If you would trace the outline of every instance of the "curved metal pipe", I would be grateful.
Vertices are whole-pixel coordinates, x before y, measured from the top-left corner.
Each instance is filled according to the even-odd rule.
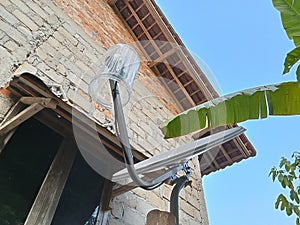
[[[180,191],[185,187],[191,184],[191,182],[187,176],[182,176],[175,181],[176,184],[172,191],[171,195],[170,204],[170,212],[175,218],[175,225],[179,225],[179,199]]]
[[[149,182],[144,180],[140,178],[136,171],[134,167],[134,162],[130,144],[129,141],[128,134],[125,121],[124,114],[117,82],[113,81],[110,81],[110,84],[113,98],[115,115],[117,134],[120,140],[123,149],[125,164],[132,180],[139,186],[147,190],[150,190],[155,188],[162,184],[163,182],[173,175],[174,174],[165,174],[160,177]]]

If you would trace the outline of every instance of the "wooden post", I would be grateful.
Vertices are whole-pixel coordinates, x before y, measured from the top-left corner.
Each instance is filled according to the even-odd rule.
[[[111,200],[112,190],[112,182],[109,180],[105,180],[100,202],[99,207],[97,218],[94,225],[106,225],[107,223],[108,218],[108,214],[111,209],[109,206],[110,200]]]
[[[77,150],[77,148],[74,142],[69,142],[66,140],[64,140],[61,145],[50,167],[42,185],[29,213],[24,225],[50,225],[51,223],[61,196],[63,190],[71,169]]]

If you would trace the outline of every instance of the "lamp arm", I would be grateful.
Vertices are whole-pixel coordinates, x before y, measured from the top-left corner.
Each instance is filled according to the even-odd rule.
[[[180,166],[174,169],[151,181],[146,181],[139,177],[135,169],[134,164],[133,156],[131,148],[129,141],[124,114],[117,82],[113,81],[110,81],[110,84],[113,98],[115,115],[116,125],[117,134],[121,143],[123,150],[124,158],[126,167],[131,178],[137,185],[147,190],[156,188],[160,185],[166,180],[168,179],[177,172],[183,168]]]

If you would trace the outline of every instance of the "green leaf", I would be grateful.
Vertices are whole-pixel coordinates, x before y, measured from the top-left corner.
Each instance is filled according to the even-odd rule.
[[[298,83],[300,83],[300,66],[299,64],[296,71],[296,75]]]
[[[293,66],[294,65],[299,61],[300,57],[300,47],[298,47],[292,50],[292,51],[288,53],[285,59],[284,65],[284,69],[283,74],[284,74],[288,73]]]
[[[286,164],[287,160],[285,157],[282,157],[280,162],[279,167],[281,168]]]
[[[294,213],[299,217],[300,217],[300,211],[299,206],[294,205],[293,208]]]
[[[298,217],[296,220],[296,225],[300,225],[300,219]]]
[[[292,190],[290,192],[290,196],[291,200],[297,202],[295,203],[299,204],[299,197],[296,191]]]
[[[282,183],[284,179],[284,176],[281,174],[279,174],[278,179],[279,182]]]
[[[286,188],[288,185],[288,179],[286,175],[283,176],[283,181],[281,183],[283,188]]]
[[[280,11],[281,14],[281,18],[283,26],[289,38],[289,39],[293,40],[296,46],[299,46],[300,42],[300,0],[273,0],[273,4],[276,9]]]
[[[296,163],[292,163],[290,166],[290,173],[295,176],[295,171],[297,167],[297,164]]]
[[[275,204],[275,208],[278,209],[279,207],[280,206],[280,210],[282,210],[282,211],[287,207],[288,207],[289,202],[287,201],[286,197],[282,194],[280,194],[277,199],[276,203]],[[280,205],[281,204],[281,207]]]
[[[275,171],[272,176],[273,183],[275,181],[277,173]]]
[[[291,216],[293,212],[293,208],[289,206],[287,206],[286,209],[286,214],[289,216]]]
[[[283,202],[282,200],[280,209],[281,211],[285,210],[286,206],[284,203],[284,200]]]
[[[278,173],[277,172],[276,168],[274,167],[273,167],[270,172],[269,175],[270,176],[272,176],[272,181],[274,182],[276,178]]]
[[[270,175],[273,175],[275,171],[277,174],[277,178],[280,183],[284,189],[285,188],[287,187],[290,189],[289,196],[286,196],[282,194],[279,195],[275,203],[275,208],[285,212],[288,216],[295,214],[299,219],[300,215],[300,210],[299,206],[300,200],[300,186],[294,186],[298,181],[300,178],[299,174],[300,172],[300,165],[299,154],[294,153],[291,157],[295,159],[291,161],[284,157],[281,158],[279,165],[281,169],[278,170],[276,167],[273,167],[270,172]],[[300,222],[299,220],[297,221],[296,219],[296,223]]]
[[[300,204],[300,199],[298,194],[297,193],[298,192],[294,192],[296,193],[295,199],[296,203],[299,204]]]
[[[257,87],[227,95],[199,105],[182,113],[167,121],[166,121],[160,126],[166,138],[181,136],[207,127],[215,127],[234,124],[248,120],[265,118],[269,115],[300,115],[300,88],[298,82],[287,82],[276,85],[272,85]]]

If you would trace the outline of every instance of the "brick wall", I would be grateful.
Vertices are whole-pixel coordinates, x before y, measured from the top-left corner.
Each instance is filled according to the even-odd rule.
[[[92,104],[88,100],[87,90],[88,84],[98,71],[99,60],[107,48],[116,43],[129,43],[134,41],[129,32],[124,26],[119,18],[105,1],[97,0],[84,1],[58,0],[51,1],[47,0],[0,0],[0,88],[4,87],[13,77],[25,72],[34,73],[55,91],[58,86],[62,98],[71,100],[75,105],[88,113]],[[137,148],[143,153],[148,156],[162,152],[192,140],[188,137],[164,141],[158,127],[159,123],[178,112],[177,106],[157,78],[144,62],[142,63],[134,87],[131,103],[127,105],[125,109],[131,142]],[[109,220],[109,224],[144,224],[147,213],[153,208],[169,211],[169,202],[171,187],[164,184],[161,188],[148,192],[138,189],[116,197],[111,203],[112,211]],[[195,170],[192,178],[193,182],[192,188],[187,188],[181,192],[181,224],[208,224],[206,210],[198,162],[195,158],[192,163]],[[0,90],[0,121],[15,101],[8,94],[4,88]],[[106,109],[102,108],[94,116],[100,124],[111,120],[110,116]]]
[[[1,122],[4,118],[4,117],[9,110],[14,103],[15,105],[16,100],[11,94],[10,92],[3,87],[4,88],[0,88],[0,120]]]

